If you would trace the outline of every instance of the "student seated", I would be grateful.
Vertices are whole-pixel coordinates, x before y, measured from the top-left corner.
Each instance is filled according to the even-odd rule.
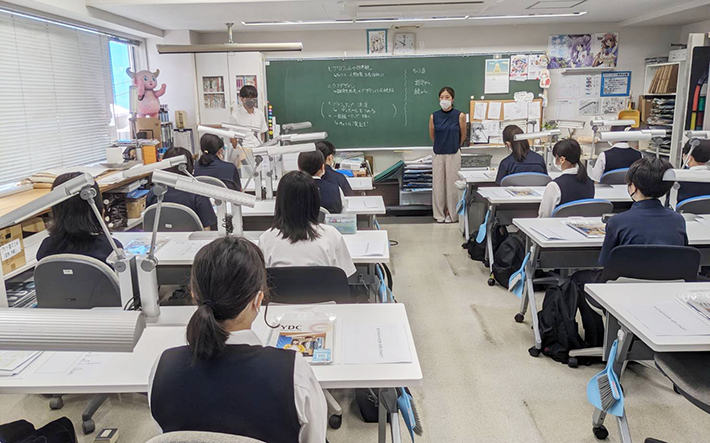
[[[545,161],[541,155],[530,150],[529,142],[526,140],[514,141],[515,135],[524,133],[518,126],[512,125],[507,125],[503,132],[503,140],[508,149],[512,151],[510,155],[503,159],[499,165],[495,183],[499,184],[504,177],[508,175],[524,172],[531,172],[547,174],[547,169]]]
[[[613,144],[610,143],[612,148],[600,153],[589,176],[596,182],[600,182],[602,175],[607,172],[618,169],[629,168],[635,162],[641,158],[642,154],[636,149],[630,146],[627,141],[620,141]],[[616,126],[611,128],[611,132],[624,132],[624,128]]]
[[[337,172],[333,169],[334,161],[335,148],[333,144],[327,141],[320,141],[316,143],[317,149],[322,153],[325,159],[325,172],[322,177],[323,180],[333,183],[339,186],[345,196],[353,196],[355,195],[345,175]]]
[[[328,266],[342,268],[349,277],[355,273],[356,269],[342,235],[334,227],[318,223],[320,196],[315,180],[303,171],[292,171],[282,177],[277,192],[275,212],[272,228],[261,235],[259,245],[264,254],[267,267],[305,266]]]
[[[341,213],[344,206],[344,196],[340,188],[337,184],[324,180],[325,169],[324,156],[320,151],[316,151],[304,152],[300,153],[298,159],[298,164],[299,170],[307,173],[312,176],[315,180],[320,193],[321,206],[328,210],[331,213]]]
[[[594,198],[595,188],[593,181],[587,176],[586,169],[581,160],[582,150],[577,141],[572,139],[565,139],[556,143],[553,149],[553,155],[555,159],[554,165],[562,171],[562,175],[547,184],[539,210],[539,217],[550,217],[557,206],[573,201]]]
[[[191,290],[198,307],[188,324],[186,335],[188,345],[168,349],[162,353],[152,370],[148,395],[152,416],[164,432],[185,431],[204,431],[244,436],[268,443],[289,443],[294,442],[325,443],[328,414],[326,401],[321,388],[310,366],[299,352],[265,346],[251,328],[260,311],[267,290],[267,277],[263,255],[255,244],[243,237],[222,237],[205,246],[197,253],[192,267]]]
[[[38,261],[50,255],[63,254],[78,254],[88,256],[104,262],[113,250],[96,217],[90,205],[78,195],[76,195],[52,207],[53,221],[48,228],[49,236],[43,240],[36,255]],[[52,183],[52,189],[83,174],[78,172],[60,174]],[[99,211],[103,212],[103,201],[98,184],[94,183],[93,187],[97,193],[94,200]],[[114,239],[118,248],[124,247],[119,241]]]
[[[215,230],[217,227],[217,217],[211,203],[209,198],[178,190],[168,187],[162,202],[174,203],[183,205],[193,210],[199,218],[203,226],[207,230]],[[191,175],[194,170],[194,161],[190,152],[184,148],[175,147],[167,150],[162,158],[165,159],[184,155],[187,159],[186,169]],[[151,189],[147,197],[147,207],[157,203],[157,197]],[[166,170],[169,172],[181,174],[177,166]]]
[[[683,158],[684,162],[687,160],[690,169],[707,169],[707,164],[710,159],[710,140],[699,140],[699,145],[695,147],[690,155],[689,154],[691,147],[688,141],[683,148]],[[710,195],[710,183],[679,182],[679,187],[677,195],[677,203],[687,199],[703,195]]]
[[[241,190],[241,185],[240,176],[237,167],[232,163],[224,161],[224,144],[222,138],[213,134],[204,134],[200,140],[201,155],[194,167],[194,176],[210,176],[222,180],[230,189]]]

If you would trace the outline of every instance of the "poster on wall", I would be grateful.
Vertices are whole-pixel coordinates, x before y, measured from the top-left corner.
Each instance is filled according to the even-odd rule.
[[[601,98],[594,98],[592,99],[583,99],[579,100],[578,115],[591,116],[599,115],[601,112]]]
[[[630,95],[631,75],[631,71],[617,71],[613,72],[606,72],[602,73],[601,82],[601,97],[625,97]]]
[[[540,80],[540,74],[543,69],[547,69],[547,65],[548,59],[546,54],[532,54],[529,56],[528,67],[528,80]]]
[[[368,54],[387,54],[388,50],[387,29],[368,29],[367,32],[367,48]]]
[[[548,53],[550,60],[549,69],[600,67],[616,67],[618,55],[618,34],[612,33],[594,34],[550,35],[548,41]]]
[[[583,86],[582,95],[585,97],[599,97],[601,88],[601,74],[594,74],[592,75],[586,75],[582,77],[584,79],[582,80]]]
[[[484,94],[505,94],[509,93],[509,83],[510,63],[510,59],[489,59],[485,61],[485,83]]]
[[[626,109],[627,105],[627,97],[604,97],[602,100],[602,109],[601,114],[605,115],[608,114],[618,115],[619,112]]]
[[[528,63],[529,65],[528,55],[512,55],[510,61],[510,81],[524,81],[528,80]]]

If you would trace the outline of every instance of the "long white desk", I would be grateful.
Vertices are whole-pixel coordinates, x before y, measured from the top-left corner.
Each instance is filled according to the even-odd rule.
[[[361,192],[368,191],[373,189],[373,177],[346,177],[353,191],[357,192]],[[241,178],[242,187],[244,192],[255,192],[255,184],[254,180],[249,181],[249,178]],[[275,184],[276,189],[278,185],[278,180]]]
[[[597,222],[601,221],[599,217],[589,218],[574,217],[572,218],[542,218],[514,219],[513,224],[526,235],[526,249],[530,254],[526,269],[526,280],[521,300],[520,311],[515,317],[516,322],[522,322],[527,309],[531,310],[535,340],[535,347],[541,350],[541,340],[539,328],[537,321],[536,302],[533,286],[533,279],[536,269],[579,269],[600,268],[598,261],[604,238],[588,238],[565,224],[570,220],[587,220]],[[710,265],[710,219],[702,221],[694,220],[685,222],[689,243],[701,252],[701,265]],[[562,234],[563,240],[552,240],[539,233],[547,230]]]
[[[617,350],[617,355],[613,365],[615,372],[621,381],[625,362],[640,359],[635,354],[637,346],[632,347],[633,342],[638,339],[654,352],[710,352],[710,336],[658,336],[626,309],[629,304],[652,304],[672,301],[685,292],[691,290],[701,290],[710,291],[710,283],[671,283],[656,282],[652,283],[623,283],[591,284],[585,285],[585,291],[607,311],[607,325],[612,320],[617,323],[621,332]],[[626,412],[629,403],[628,385],[624,385],[626,398],[623,417],[617,417],[622,443],[632,443]],[[603,428],[606,413],[595,408],[592,421],[593,429]],[[687,316],[696,315],[688,310]]]

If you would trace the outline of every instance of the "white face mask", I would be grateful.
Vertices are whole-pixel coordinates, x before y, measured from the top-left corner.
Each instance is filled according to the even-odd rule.
[[[552,164],[552,165],[555,171],[557,171],[561,172],[562,170],[561,165],[557,164],[554,160]]]
[[[439,104],[442,109],[442,110],[446,110],[452,107],[452,101],[450,100],[441,100]]]

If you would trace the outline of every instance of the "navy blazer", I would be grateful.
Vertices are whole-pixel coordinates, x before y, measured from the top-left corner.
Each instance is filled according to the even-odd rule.
[[[169,187],[164,197],[163,202],[175,203],[183,205],[193,210],[198,216],[204,228],[210,227],[214,230],[217,226],[217,217],[211,203],[209,198],[177,190]],[[157,198],[151,189],[147,197],[147,206],[157,203]]]
[[[321,178],[315,180],[319,188],[321,200],[321,207],[325,208],[331,213],[337,214],[342,212],[343,208],[343,204],[340,193],[340,188],[336,185]]]
[[[334,170],[331,166],[325,164],[325,174],[321,178],[321,179],[335,184],[339,186],[345,196],[353,196],[355,195],[346,176]]]
[[[234,164],[221,160],[215,156],[212,163],[206,166],[200,165],[199,161],[195,163],[194,176],[210,176],[224,181],[227,180],[233,182],[236,186],[236,190],[241,190],[241,182],[238,169]]]
[[[51,235],[43,240],[36,255],[38,261],[48,256],[60,254],[77,254],[92,257],[105,263],[107,258],[113,251],[109,242],[105,235],[102,233],[94,236],[92,240],[84,245],[80,248],[70,248],[65,245],[60,245],[54,236]],[[123,245],[118,240],[114,239],[117,247],[122,249]]]

